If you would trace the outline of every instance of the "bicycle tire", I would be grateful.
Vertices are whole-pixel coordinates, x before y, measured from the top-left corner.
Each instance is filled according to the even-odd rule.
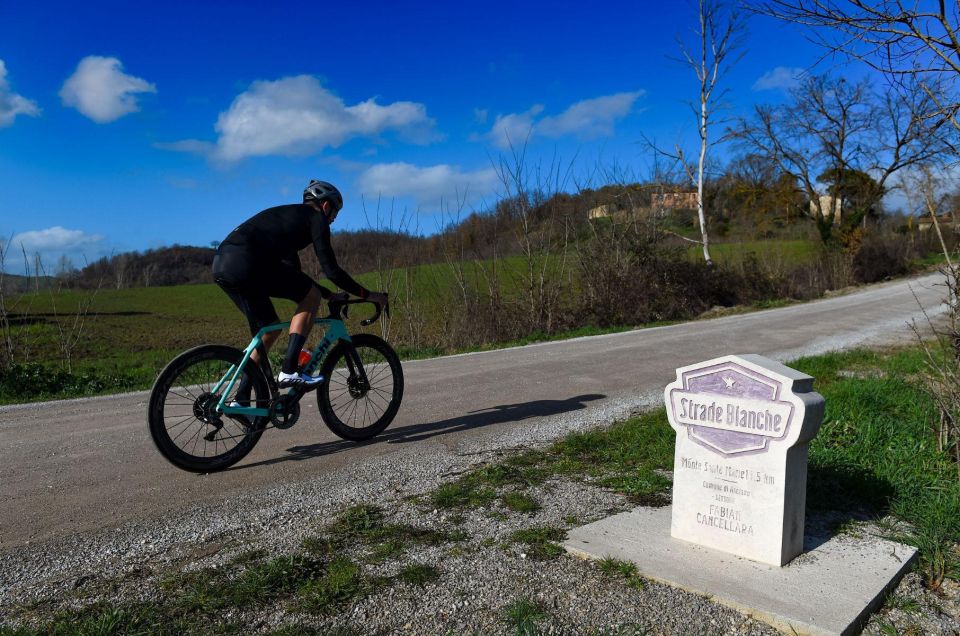
[[[206,416],[204,409],[219,401],[219,396],[209,392],[231,365],[239,365],[244,353],[232,347],[221,345],[201,345],[177,356],[161,371],[152,389],[148,407],[148,423],[153,442],[162,455],[172,464],[184,470],[202,473],[222,470],[238,462],[251,451],[259,439],[267,422],[266,417],[240,419],[221,416],[212,423],[200,418]],[[270,399],[270,390],[266,379],[257,365],[248,363],[244,373],[253,373],[253,391],[251,404],[267,404]],[[197,454],[197,447],[202,439],[202,454]],[[186,442],[181,445],[177,443],[186,433]],[[173,418],[178,420],[171,426],[167,421]],[[230,435],[219,435],[225,428]],[[207,453],[212,442],[213,455]],[[184,448],[192,443],[190,450]]]
[[[399,409],[403,394],[403,373],[399,357],[386,341],[372,334],[359,334],[352,337],[350,343],[341,341],[329,353],[320,370],[326,381],[317,389],[317,402],[322,419],[330,430],[339,437],[352,441],[363,441],[371,438],[382,432],[393,420]],[[351,373],[347,357],[355,354],[359,356],[368,378],[369,388],[360,387],[356,374]],[[357,423],[356,416],[362,419]]]

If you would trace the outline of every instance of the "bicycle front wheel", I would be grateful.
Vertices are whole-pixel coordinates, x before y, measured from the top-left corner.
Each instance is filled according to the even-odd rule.
[[[235,348],[221,345],[204,345],[184,352],[168,364],[158,377],[152,390],[148,410],[148,423],[154,443],[164,457],[178,468],[195,472],[211,472],[224,469],[246,456],[258,441],[266,424],[267,417],[226,416],[216,410],[227,382],[214,391],[226,375],[242,361],[243,353]],[[268,405],[270,398],[269,387],[263,374],[251,360],[243,370],[253,384],[250,405]],[[240,378],[232,389],[235,394]],[[227,402],[236,399],[234,394]]]
[[[372,334],[359,334],[352,337],[350,343],[340,342],[329,354],[321,368],[321,373],[326,379],[317,392],[318,407],[325,423],[332,432],[344,439],[355,441],[367,440],[382,432],[393,420],[400,406],[403,393],[403,374],[399,358],[392,348],[382,339]]]

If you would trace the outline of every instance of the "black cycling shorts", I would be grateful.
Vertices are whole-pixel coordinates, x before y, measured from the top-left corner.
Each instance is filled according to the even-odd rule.
[[[279,318],[270,298],[284,298],[300,303],[314,286],[326,291],[300,270],[285,262],[261,259],[244,248],[233,246],[221,246],[213,260],[213,276],[215,281],[233,301],[246,317],[252,334],[267,325],[279,322]]]

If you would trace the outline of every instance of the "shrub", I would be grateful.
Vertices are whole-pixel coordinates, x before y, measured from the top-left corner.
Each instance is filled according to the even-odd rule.
[[[139,384],[139,379],[118,373],[108,374],[91,371],[77,373],[33,363],[15,364],[0,373],[0,399],[27,400],[41,398],[52,398],[96,394],[106,391],[131,390]]]
[[[872,283],[903,275],[910,271],[910,244],[901,236],[886,234],[866,236],[853,257],[852,264],[855,280],[860,283]]]

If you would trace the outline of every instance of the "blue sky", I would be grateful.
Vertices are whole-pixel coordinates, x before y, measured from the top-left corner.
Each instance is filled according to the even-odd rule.
[[[677,35],[692,41],[695,10],[690,2],[504,2],[428,4],[372,3],[213,2],[0,2],[0,234],[42,254],[48,265],[65,253],[77,266],[108,253],[174,244],[206,245],[225,236],[236,224],[263,208],[295,201],[310,177],[335,182],[347,198],[337,229],[365,228],[380,197],[382,217],[407,211],[422,232],[435,231],[442,219],[441,202],[465,195],[468,211],[496,198],[498,187],[492,164],[505,149],[504,133],[527,145],[528,162],[547,164],[556,157],[583,181],[597,165],[617,164],[642,175],[650,155],[640,141],[644,134],[668,145],[696,134],[687,101],[696,97],[697,83],[691,71],[670,58],[678,54]],[[724,80],[733,112],[744,112],[756,102],[780,100],[792,70],[811,66],[820,52],[790,26],[755,17],[749,21],[742,60]]]

